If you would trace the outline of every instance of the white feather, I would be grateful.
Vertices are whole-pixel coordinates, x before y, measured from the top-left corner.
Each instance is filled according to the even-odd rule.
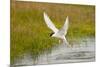
[[[44,19],[47,25],[53,32],[57,32],[58,30],[49,18],[47,14],[44,12]]]
[[[67,33],[69,21],[68,16],[67,16],[66,20],[63,26],[59,31],[59,34],[62,35],[66,35]]]

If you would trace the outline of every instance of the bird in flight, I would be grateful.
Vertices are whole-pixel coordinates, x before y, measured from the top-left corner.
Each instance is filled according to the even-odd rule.
[[[68,25],[69,22],[68,15],[63,26],[61,29],[57,29],[48,16],[44,11],[44,18],[45,22],[49,28],[53,31],[50,35],[52,37],[59,38],[60,40],[60,42],[62,42],[68,45],[68,43],[65,37],[66,33],[67,35]]]

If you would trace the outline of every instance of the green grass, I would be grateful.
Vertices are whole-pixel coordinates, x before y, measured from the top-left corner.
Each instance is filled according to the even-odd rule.
[[[94,37],[95,35],[95,8],[94,6],[90,6],[74,5],[67,5],[63,4],[61,5],[57,4],[41,3],[18,2],[15,2],[15,1],[11,3],[11,64],[13,64],[16,58],[21,57],[26,53],[30,52],[32,53],[34,58],[36,58],[38,55],[43,53],[48,50],[51,50],[53,46],[58,43],[58,39],[49,37],[50,33],[52,32],[46,25],[43,18],[43,12],[45,11],[50,17],[56,26],[57,28],[61,28],[64,23],[66,16],[69,16],[69,25],[68,34],[66,36],[68,40],[70,40],[85,37],[89,36],[90,37]]]

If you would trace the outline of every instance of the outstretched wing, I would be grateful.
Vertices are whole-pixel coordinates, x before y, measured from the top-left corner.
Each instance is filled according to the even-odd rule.
[[[47,25],[53,32],[57,32],[58,30],[49,18],[47,14],[44,12],[44,19]]]
[[[68,16],[67,16],[66,20],[63,26],[59,31],[60,34],[65,35],[67,34],[68,26],[69,21]]]

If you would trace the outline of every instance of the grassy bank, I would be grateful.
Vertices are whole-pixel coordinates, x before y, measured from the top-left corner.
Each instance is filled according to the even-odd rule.
[[[51,50],[53,46],[55,46],[56,43],[58,43],[58,39],[49,37],[49,36],[52,31],[48,28],[47,27],[44,21],[43,14],[44,11],[48,14],[56,26],[57,28],[61,28],[64,23],[66,16],[69,16],[69,25],[68,34],[66,36],[69,40],[77,38],[90,36],[94,37],[95,35],[95,7],[93,6],[89,6],[75,5],[71,5],[61,4],[63,5],[56,4],[40,3],[18,2],[12,2],[11,5],[11,63],[13,63],[16,58],[16,57],[23,56],[24,53],[28,52],[32,52],[33,56],[36,56],[43,53],[44,52],[48,50]]]

